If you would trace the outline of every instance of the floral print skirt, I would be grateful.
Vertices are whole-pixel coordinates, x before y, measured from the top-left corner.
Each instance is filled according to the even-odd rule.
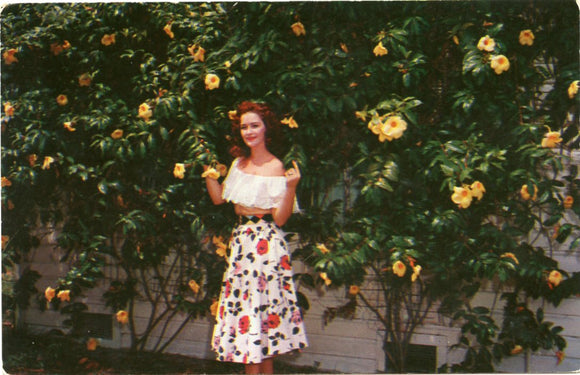
[[[212,341],[212,348],[217,354],[217,360],[222,361],[244,363],[259,363],[270,357],[306,347],[307,343],[301,312],[297,304],[297,298],[293,281],[290,257],[287,244],[284,238],[284,233],[276,224],[263,220],[255,222],[250,221],[235,228],[230,243],[229,265],[224,275]]]

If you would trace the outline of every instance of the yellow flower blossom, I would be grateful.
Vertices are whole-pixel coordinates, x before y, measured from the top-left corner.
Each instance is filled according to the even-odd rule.
[[[349,50],[346,44],[344,43],[340,43],[340,47],[343,52],[348,53],[349,51]]]
[[[519,35],[519,42],[521,45],[525,45],[532,46],[534,42],[535,37],[533,33],[530,29],[526,29],[528,30],[522,30]]]
[[[13,48],[7,50],[3,53],[3,57],[6,65],[11,65],[12,63],[16,63],[18,62],[18,58],[14,55],[17,53],[17,50]]]
[[[116,43],[116,34],[112,33],[114,34],[106,34],[102,37],[101,42],[104,46],[109,46]]]
[[[317,244],[316,247],[322,254],[326,254],[330,252],[330,250],[324,245],[326,244]]]
[[[8,187],[12,185],[12,182],[7,178],[3,176],[1,178],[1,187]]]
[[[521,189],[520,192],[521,197],[525,200],[530,200],[531,198],[534,202],[537,198],[538,189],[536,185],[534,185],[534,193],[533,197],[532,197],[526,184],[524,184]]]
[[[548,277],[548,281],[551,285],[556,286],[558,286],[561,282],[563,277],[561,273],[560,272],[556,270],[552,270],[549,274]]]
[[[411,276],[411,281],[414,282],[416,281],[419,276],[421,272],[422,268],[420,265],[417,265],[413,267],[413,273]]]
[[[453,202],[459,206],[460,208],[464,208],[464,209],[469,207],[472,201],[472,195],[471,191],[467,188],[463,187],[454,187],[454,193],[453,193],[451,198]]]
[[[149,121],[153,114],[151,107],[146,103],[142,103],[139,107],[138,112],[138,117],[142,118],[145,121]]]
[[[331,285],[332,281],[328,276],[326,272],[322,272],[318,275],[324,280],[326,286],[327,286]]]
[[[116,313],[116,319],[119,323],[123,324],[127,324],[129,320],[129,316],[128,312],[124,310],[121,310]]]
[[[55,296],[56,290],[51,287],[50,286],[45,289],[45,294],[44,292],[45,297],[48,302],[51,302],[52,300]]]
[[[572,207],[574,202],[574,198],[571,196],[566,196],[564,200],[563,205],[565,209],[570,209]]]
[[[458,45],[459,45],[459,39],[457,35],[453,35],[452,39],[455,44]]]
[[[381,133],[390,141],[393,139],[397,139],[401,137],[407,128],[407,123],[399,116],[389,116],[383,123],[381,127]]]
[[[298,124],[297,123],[293,118],[293,116],[289,117],[291,118],[285,118],[282,120],[281,121],[282,124],[288,125],[289,128],[298,128]]]
[[[292,23],[291,28],[292,30],[296,37],[303,35],[304,36],[306,33],[304,25],[300,22],[297,22],[293,24]]]
[[[575,80],[569,85],[568,90],[568,95],[570,99],[573,99],[578,92],[579,88],[580,81],[579,80]]]
[[[98,340],[94,338],[89,338],[87,342],[86,347],[88,351],[95,351],[98,345]]]
[[[51,164],[56,160],[50,156],[45,156],[43,164],[42,169],[46,170],[50,169]]]
[[[404,263],[402,261],[398,260],[393,264],[392,270],[394,274],[400,277],[402,277],[405,275],[406,271],[406,267]]]
[[[63,125],[65,129],[71,132],[77,131],[76,130],[76,128],[74,128],[74,123],[72,122],[64,122]]]
[[[174,167],[173,174],[175,178],[183,179],[186,168],[185,170],[185,165],[182,163],[176,163]]]
[[[226,69],[229,69],[231,66],[232,65],[230,61],[229,60],[224,62],[224,67],[225,65]]]
[[[62,48],[66,50],[71,48],[71,45],[69,41],[67,40],[65,40],[62,45]]]
[[[89,74],[87,73],[85,73],[78,77],[79,85],[79,86],[83,87],[87,87],[91,85],[92,80]]]
[[[220,177],[220,173],[214,168],[212,168],[210,167],[202,173],[201,177],[204,178],[208,177],[212,179],[216,179],[216,180]]]
[[[4,105],[4,111],[6,115],[6,116],[10,117],[14,116],[15,110],[14,106],[9,102],[6,102]]]
[[[515,345],[513,349],[510,352],[511,355],[515,355],[520,354],[523,350],[523,349],[521,345]]]
[[[366,121],[366,117],[367,113],[366,111],[356,111],[355,113],[355,117],[363,121]]]
[[[562,143],[562,139],[559,132],[551,131],[549,131],[549,132],[545,134],[543,140],[542,138],[541,146],[544,148],[551,148],[556,147],[561,141]]]
[[[70,290],[63,290],[58,292],[57,297],[59,299],[63,302],[66,301],[70,301]]]
[[[505,71],[509,70],[510,66],[510,64],[509,60],[506,56],[502,55],[496,55],[491,58],[490,67],[494,70],[497,75],[501,74]]]
[[[517,258],[514,254],[510,252],[506,252],[501,255],[500,258],[509,258],[513,260],[516,265],[519,265],[519,262]]]
[[[212,241],[215,246],[217,247],[216,252],[217,255],[222,257],[226,257],[227,255],[228,246],[223,242],[223,237],[216,237],[214,236]]]
[[[191,290],[196,294],[198,293],[200,289],[200,285],[194,280],[190,280],[188,284]]]
[[[360,287],[356,285],[351,285],[349,288],[349,294],[352,295],[356,295],[360,293]]]
[[[381,133],[381,128],[383,124],[382,123],[381,118],[377,115],[375,113],[371,119],[368,124],[368,128],[376,135],[382,134]],[[382,143],[384,140],[383,138]]]
[[[206,75],[205,80],[205,86],[206,90],[212,90],[218,88],[219,88],[220,82],[220,78],[216,75],[211,73]]]
[[[481,182],[477,181],[475,181],[470,187],[471,192],[473,197],[477,198],[479,201],[483,197],[483,193],[487,192],[486,191],[484,186]]]
[[[492,52],[495,48],[496,45],[495,40],[486,35],[480,39],[476,47],[480,50],[488,52]]]
[[[168,36],[172,39],[174,38],[174,34],[171,29],[171,23],[169,23],[165,25],[164,29],[163,29]]]
[[[57,98],[56,100],[58,105],[63,106],[67,105],[68,103],[68,99],[66,95],[62,94],[60,94]]]
[[[226,165],[224,164],[218,163],[216,166],[216,170],[219,172],[220,176],[224,177],[227,175],[228,169]]]
[[[56,43],[51,43],[50,47],[51,53],[55,56],[59,55],[63,50],[63,46],[55,42]]]
[[[214,301],[210,307],[210,312],[212,316],[216,316],[218,311],[219,303],[218,301]]]
[[[373,52],[375,56],[383,56],[388,54],[388,49],[383,46],[382,41],[378,43],[373,50]]]
[[[35,154],[32,154],[28,155],[28,161],[31,167],[34,167],[38,158],[39,157]]]
[[[115,139],[119,139],[124,136],[122,135],[124,134],[123,130],[119,129],[115,129],[111,134],[111,138]]]
[[[230,120],[234,120],[237,114],[237,111],[235,110],[232,110],[228,111],[228,117]]]

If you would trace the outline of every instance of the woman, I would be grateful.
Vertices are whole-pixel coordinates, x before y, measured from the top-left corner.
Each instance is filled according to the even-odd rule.
[[[267,149],[275,140],[279,124],[268,105],[244,101],[238,107],[233,122],[233,146],[230,151],[235,158],[222,185],[208,173],[205,182],[214,205],[232,201],[240,224],[234,229],[229,245],[230,252],[227,270],[224,275],[217,316],[212,341],[212,348],[217,352],[218,360],[245,363],[247,373],[273,373],[273,357],[285,353],[306,347],[307,342],[293,282],[289,251],[281,228],[297,208],[295,193],[301,176],[297,165],[286,171],[281,161]]]

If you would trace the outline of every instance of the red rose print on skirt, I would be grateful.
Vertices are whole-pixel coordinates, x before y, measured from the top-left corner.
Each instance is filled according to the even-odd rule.
[[[248,317],[247,315],[240,318],[238,325],[239,323],[239,330],[240,334],[244,334],[248,332],[250,325],[249,315]]]
[[[272,329],[277,328],[280,324],[280,317],[276,314],[269,314],[268,319],[268,328]]]
[[[280,264],[283,269],[287,270],[291,270],[291,266],[289,262],[289,256],[285,255],[281,258],[281,260]]]
[[[269,244],[267,240],[266,239],[262,239],[258,242],[257,247],[257,252],[259,255],[263,255],[267,253],[269,249]]]

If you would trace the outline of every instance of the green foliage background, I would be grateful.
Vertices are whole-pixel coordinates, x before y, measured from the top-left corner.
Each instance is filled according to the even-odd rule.
[[[470,348],[460,370],[487,371],[516,345],[531,350],[566,347],[559,328],[543,321],[543,312],[526,308],[532,299],[543,299],[554,304],[578,292],[578,273],[567,274],[552,257],[552,242],[566,243],[575,252],[580,242],[578,226],[565,220],[565,212],[580,214],[577,167],[566,169],[568,151],[578,147],[578,96],[568,97],[568,86],[578,78],[578,9],[573,1],[478,2],[164,3],[17,4],[6,7],[2,14],[2,176],[8,179],[2,190],[3,272],[9,269],[40,242],[34,230],[45,223],[58,227],[59,244],[72,268],[55,288],[71,291],[73,302],[61,304],[55,299],[52,306],[73,314],[85,308],[73,299],[102,279],[104,265],[115,265],[126,271],[104,296],[112,309],[130,309],[137,293],[148,293],[146,274],[162,279],[158,267],[176,250],[185,269],[180,276],[181,287],[162,297],[171,311],[187,311],[192,319],[207,312],[217,294],[225,261],[214,253],[210,236],[228,236],[233,220],[232,208],[212,206],[200,176],[203,164],[228,163],[229,112],[242,100],[262,100],[271,104],[282,117],[293,117],[300,127],[284,129],[286,149],[274,150],[286,163],[297,160],[303,172],[298,194],[304,214],[293,217],[287,229],[301,234],[301,247],[295,254],[311,266],[312,274],[296,275],[305,285],[320,286],[325,282],[317,274],[324,271],[334,286],[360,284],[369,272],[384,285],[385,292],[408,293],[418,284],[427,301],[440,303],[440,312],[455,318],[464,328],[461,344]],[[508,301],[501,329],[491,316],[490,307],[472,307],[469,302],[485,280],[494,280]],[[381,143],[367,126],[373,115],[397,114],[409,125],[401,138]],[[450,200],[454,186],[469,185],[480,180],[487,192],[464,210]],[[396,260],[423,266],[419,282],[411,283],[411,271],[401,278],[389,271]],[[490,68],[490,57],[501,53],[510,60],[510,69],[498,75]],[[564,141],[554,149],[540,146],[548,127],[560,133]],[[538,200],[523,200],[518,192],[524,184],[538,187]],[[478,40],[487,34],[497,42],[494,53],[478,50]],[[518,35],[528,28],[536,35],[532,46],[520,45]],[[550,287],[546,277],[555,269],[565,276],[558,287]],[[203,81],[210,72],[220,78],[219,88],[207,90]],[[195,45],[205,48],[205,61],[195,61],[188,48]],[[149,122],[139,117],[138,107],[145,102],[153,109]],[[527,236],[533,228],[547,241],[547,250]],[[176,162],[187,166],[183,180],[172,175]],[[383,311],[365,303],[361,293],[359,303],[374,310],[388,328]],[[192,296],[187,280],[197,280],[202,291]],[[382,57],[372,52],[380,41],[389,52]],[[306,34],[297,36],[290,27],[300,21]],[[7,63],[5,53],[14,48],[17,62]],[[102,37],[115,33],[115,44],[103,45]],[[90,86],[79,86],[80,75],[90,75]],[[570,210],[562,207],[566,195],[575,199]],[[66,94],[69,103],[60,106],[55,98]],[[47,155],[55,160],[47,169],[42,166]],[[118,128],[124,132],[118,140],[110,136]],[[135,348],[140,340],[131,324]],[[318,246],[323,243],[331,252],[322,254]],[[64,122],[71,122],[76,131],[66,130]],[[55,54],[53,46],[70,46]],[[513,253],[518,262],[502,254]],[[15,109],[10,117],[6,103]]]

